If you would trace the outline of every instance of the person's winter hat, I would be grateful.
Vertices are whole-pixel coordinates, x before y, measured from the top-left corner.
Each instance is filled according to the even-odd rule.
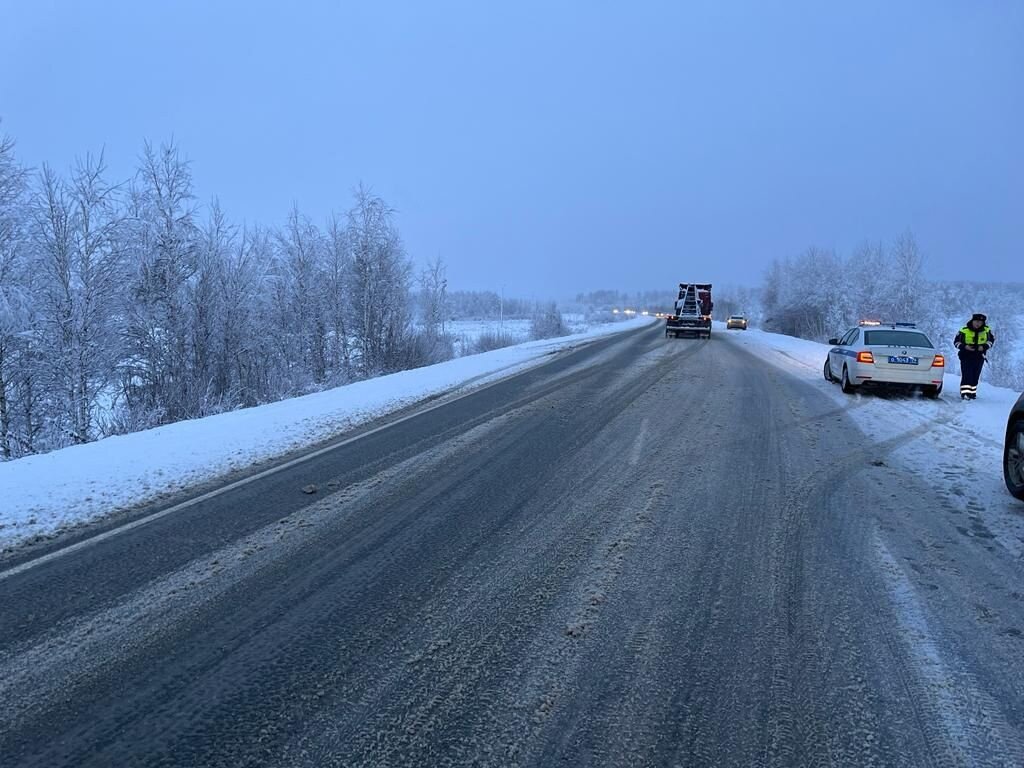
[[[972,322],[978,320],[984,323],[987,322],[987,315],[980,313],[974,313],[971,319]]]

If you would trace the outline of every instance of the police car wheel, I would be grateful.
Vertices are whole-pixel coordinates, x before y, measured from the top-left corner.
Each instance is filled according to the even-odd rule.
[[[824,364],[823,375],[824,373],[824,378],[828,383],[833,383],[835,379],[831,371],[830,364],[828,359],[826,359]]]
[[[937,399],[941,394],[942,390],[942,386],[941,385],[937,386],[927,386],[923,387],[923,394],[927,397],[933,399]]]
[[[844,393],[851,394],[856,393],[856,386],[850,382],[847,368],[844,364],[841,380],[841,388]]]

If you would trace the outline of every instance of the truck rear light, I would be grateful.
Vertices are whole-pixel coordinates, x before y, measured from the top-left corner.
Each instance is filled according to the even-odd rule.
[[[944,355],[940,354],[936,354],[933,360],[932,367],[944,367],[945,362]]]
[[[874,364],[874,360],[872,352],[868,351],[862,351],[857,354],[856,361],[859,363]]]

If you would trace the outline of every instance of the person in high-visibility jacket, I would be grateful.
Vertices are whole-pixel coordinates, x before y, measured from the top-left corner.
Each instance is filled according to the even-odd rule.
[[[954,340],[961,366],[961,383],[960,390],[961,398],[967,400],[975,400],[977,396],[978,384],[987,353],[992,347],[995,341],[995,335],[987,324],[987,316],[977,312],[957,334]]]

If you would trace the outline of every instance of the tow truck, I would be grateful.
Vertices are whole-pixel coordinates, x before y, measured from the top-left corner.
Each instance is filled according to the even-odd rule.
[[[710,339],[711,335],[713,302],[711,297],[712,283],[680,283],[678,294],[674,307],[674,313],[669,315],[666,320],[665,337],[674,337],[687,336]]]

